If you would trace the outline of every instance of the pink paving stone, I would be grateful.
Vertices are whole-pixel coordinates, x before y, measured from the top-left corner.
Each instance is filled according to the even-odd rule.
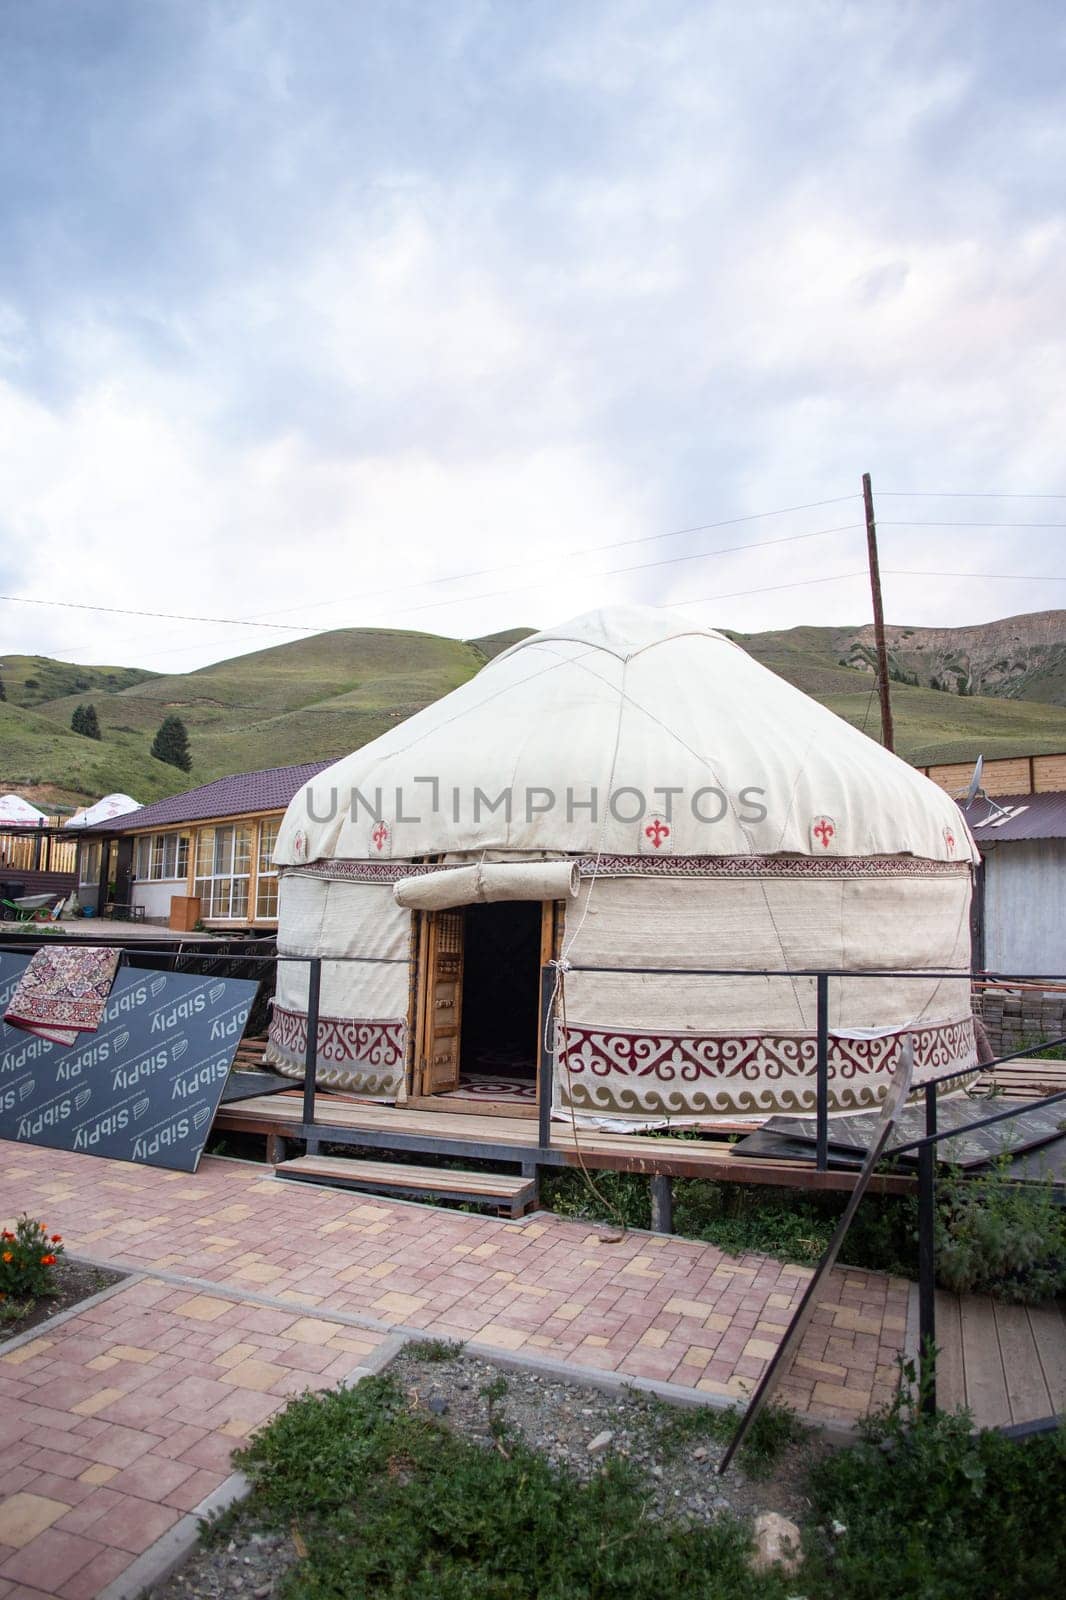
[[[93,1525],[93,1537],[109,1546],[138,1555],[155,1543],[182,1515],[175,1507],[152,1504],[133,1497],[117,1496],[122,1503],[115,1511],[107,1513]]]
[[[111,1549],[104,1549],[57,1591],[59,1600],[93,1600],[129,1566],[133,1558],[128,1552]]]
[[[85,1567],[89,1561],[102,1552],[101,1544],[82,1536],[63,1532],[51,1526],[0,1565],[0,1575],[16,1583],[23,1582],[38,1587],[45,1593],[53,1593]]]

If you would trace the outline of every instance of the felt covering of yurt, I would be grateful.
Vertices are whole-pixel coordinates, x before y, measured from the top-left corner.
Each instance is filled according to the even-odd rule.
[[[675,1118],[814,1109],[816,997],[811,969],[908,974],[834,979],[830,986],[830,1092],[833,1111],[877,1104],[906,1034],[913,1035],[918,1082],[977,1064],[969,983],[969,910],[976,849],[952,799],[923,775],[764,667],[724,635],[660,608],[609,607],[529,637],[492,661],[471,681],[316,776],[288,807],[274,854],[280,869],[279,952],[324,957],[318,1040],[319,1082],[383,1099],[403,1098],[408,1081],[413,905],[455,902],[454,895],[489,898],[496,869],[534,863],[577,866],[578,893],[560,892],[566,908],[556,1020],[556,1108],[641,1124]],[[306,1037],[307,967],[281,962],[267,1055],[281,1071],[302,1076]],[[413,878],[453,874],[428,901],[410,889]],[[666,968],[738,969],[742,976],[669,976]],[[639,968],[637,975],[575,969]]]

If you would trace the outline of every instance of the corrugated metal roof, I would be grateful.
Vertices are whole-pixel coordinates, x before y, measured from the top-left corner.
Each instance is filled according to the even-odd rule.
[[[225,777],[195,789],[166,798],[97,826],[92,832],[123,833],[158,827],[163,828],[211,818],[283,810],[304,784],[332,763],[327,760],[311,763],[279,767]]]
[[[978,844],[983,845],[1009,841],[1066,838],[1066,791],[1052,791],[1038,794],[1001,795],[989,800],[979,798],[960,808]]]

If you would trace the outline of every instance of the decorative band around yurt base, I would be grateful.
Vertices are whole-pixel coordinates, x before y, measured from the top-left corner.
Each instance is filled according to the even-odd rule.
[[[814,1035],[752,1034],[701,1036],[662,1032],[642,1033],[569,1022],[557,1030],[556,1076],[561,1105],[577,1111],[626,1117],[644,1117],[812,1112],[816,1109],[817,1044]],[[907,1033],[914,1041],[916,1083],[977,1067],[977,1051],[972,1016],[961,1020],[866,1038],[830,1036],[828,1068],[831,1111],[850,1111],[879,1104]],[[949,1088],[956,1090],[967,1080],[954,1080]]]
[[[344,1090],[370,1098],[394,1101],[403,1089],[407,1026],[405,1018],[370,1019],[323,1017],[318,1018],[316,1083],[322,1087]],[[281,1074],[303,1081],[307,1040],[307,1015],[274,1004],[264,1059]]]
[[[907,855],[846,857],[842,856],[815,857],[791,855],[709,856],[674,856],[605,855],[561,858],[575,863],[582,878],[644,877],[655,878],[764,878],[811,879],[969,877],[972,869],[969,861],[945,861]],[[282,867],[283,875],[356,883],[393,884],[403,879],[455,871],[458,861],[426,863],[397,860],[319,859],[299,865]]]

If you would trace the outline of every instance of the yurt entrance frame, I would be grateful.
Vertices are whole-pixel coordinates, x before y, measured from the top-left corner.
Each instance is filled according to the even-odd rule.
[[[412,992],[410,1086],[409,1104],[442,1111],[456,1108],[444,1099],[459,1089],[461,1076],[465,940],[465,906],[419,913],[416,940],[417,957]],[[540,937],[536,971],[538,975],[555,953],[557,918],[555,901],[515,903],[540,906]],[[530,1075],[539,1101],[543,1045],[538,1014],[535,1037],[530,1038],[532,1066]],[[514,1115],[516,1108],[511,1102],[488,1099],[464,1104],[463,1109]],[[528,1114],[532,1115],[534,1104],[531,1100]]]

